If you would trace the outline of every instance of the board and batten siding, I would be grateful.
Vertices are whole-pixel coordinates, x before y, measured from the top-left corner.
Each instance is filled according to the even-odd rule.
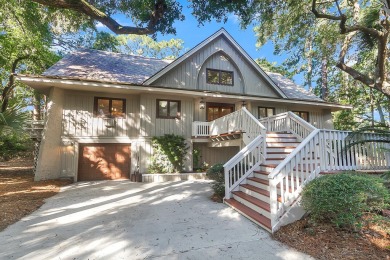
[[[192,125],[194,114],[194,100],[191,98],[186,98],[175,96],[167,96],[163,95],[159,96],[155,95],[141,95],[140,100],[141,105],[140,108],[140,117],[141,121],[140,126],[140,136],[145,137],[162,136],[166,134],[173,134],[182,136],[185,138],[190,138],[192,133]],[[165,119],[157,118],[156,111],[157,113],[157,99],[166,100],[177,100],[181,102],[181,114],[179,119]]]
[[[139,95],[124,95],[120,96],[103,93],[94,94],[86,93],[67,93],[65,97],[62,125],[62,132],[64,137],[138,137],[139,133]],[[109,118],[100,118],[94,116],[94,97],[125,98],[126,100],[126,117],[113,119]]]
[[[221,36],[210,42],[203,48],[185,60],[163,76],[150,85],[187,89],[198,89],[231,93],[241,93],[269,97],[280,97],[269,84],[245,59],[223,36]],[[234,87],[230,86],[219,86],[206,83],[205,70],[206,68],[226,70],[233,70],[235,83]]]
[[[211,166],[215,164],[220,163],[224,164],[228,161],[240,151],[240,147],[237,146],[212,148],[213,147],[208,147],[208,144],[200,143],[194,143],[192,148],[199,150],[200,154],[200,162],[198,163],[202,164],[205,163]],[[202,165],[194,165],[194,167],[199,167]]]

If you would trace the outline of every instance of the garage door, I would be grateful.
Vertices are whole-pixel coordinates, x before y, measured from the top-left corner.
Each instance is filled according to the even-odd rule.
[[[80,154],[78,170],[78,181],[104,180],[125,179],[129,179],[130,165],[130,144],[86,144],[80,146]]]

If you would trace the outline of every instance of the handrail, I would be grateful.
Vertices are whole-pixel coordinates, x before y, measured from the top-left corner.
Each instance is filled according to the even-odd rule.
[[[305,120],[294,113],[290,111],[288,111],[288,115],[291,117],[292,117],[296,120],[300,122],[301,125],[309,130],[312,130],[313,131],[317,129],[317,128],[313,126],[313,125],[309,123]]]
[[[217,119],[211,122],[210,127],[210,135],[216,135],[234,132],[237,131],[245,132],[245,138],[243,138],[244,143],[248,144],[259,135],[265,135],[266,129],[244,106],[243,108],[234,112]]]
[[[268,179],[274,179],[280,172],[288,163],[294,157],[306,146],[309,141],[315,137],[321,130],[317,129],[316,129],[291,152],[268,176]]]
[[[251,142],[233,157],[227,162],[223,165],[224,169],[225,185],[225,199],[230,199],[231,193],[242,181],[256,170],[265,159],[264,156],[265,151],[264,149],[265,139],[261,134]]]

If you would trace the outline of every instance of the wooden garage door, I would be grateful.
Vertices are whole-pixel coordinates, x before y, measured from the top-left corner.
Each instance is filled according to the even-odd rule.
[[[130,144],[86,144],[80,146],[80,154],[78,170],[78,181],[104,180],[125,179],[129,179],[130,165]]]

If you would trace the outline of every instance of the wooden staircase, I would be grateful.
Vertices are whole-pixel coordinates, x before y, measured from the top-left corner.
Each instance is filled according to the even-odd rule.
[[[224,201],[228,205],[236,210],[257,224],[269,231],[272,232],[271,224],[270,203],[270,193],[268,176],[300,143],[295,136],[290,133],[284,132],[267,132],[266,137],[266,158],[265,162],[261,164],[258,170],[254,171],[253,176],[249,177],[239,185],[239,190],[232,192],[233,197]]]

